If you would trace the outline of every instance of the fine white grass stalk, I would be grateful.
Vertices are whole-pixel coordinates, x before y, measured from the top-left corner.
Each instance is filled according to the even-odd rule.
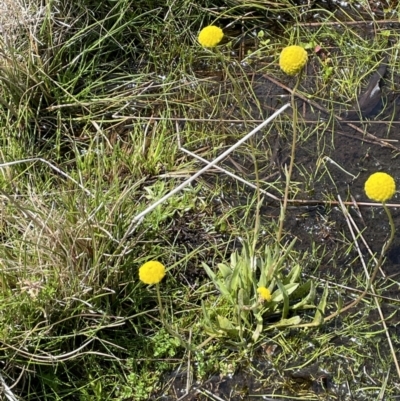
[[[218,170],[225,174],[242,183],[256,190],[258,190],[263,194],[275,200],[280,201],[281,199],[270,193],[258,187],[252,183],[238,176],[219,166],[215,165],[214,167]],[[181,146],[180,137],[178,131],[178,148],[182,151],[196,159],[208,165],[210,162],[198,155],[192,152]]]
[[[400,367],[396,355],[386,323],[384,316],[379,303],[378,297],[376,297],[376,292],[372,282],[370,282],[370,276],[360,248],[358,245],[357,238],[360,234],[359,232],[355,235],[351,222],[349,220],[349,214],[345,206],[341,201],[341,197],[339,195],[337,200],[339,200],[342,211],[348,225],[351,235],[356,246],[357,251],[365,273],[367,279],[367,283],[370,283],[370,291],[372,292],[373,296],[378,312],[380,316],[381,320],[393,359],[399,377],[400,379]]]
[[[32,158],[28,159],[24,159],[5,163],[0,164],[0,168],[6,167],[19,164],[26,163],[31,163],[39,161],[49,166],[50,167],[55,171],[64,177],[70,180],[90,196],[93,197],[93,194],[82,185],[70,176],[57,167],[52,164],[46,160],[42,158]]]
[[[206,395],[208,399],[219,401],[224,401],[224,400],[215,394],[205,389],[197,389],[196,392],[197,394],[201,394]]]
[[[341,171],[350,176],[354,179],[356,179],[357,178],[359,174],[356,176],[352,174],[346,170],[341,166],[329,157],[328,156],[324,156],[322,159],[325,163],[327,161],[334,165],[341,170]]]
[[[334,281],[328,280],[309,274],[305,274],[305,276],[314,280],[320,281],[321,283],[325,283],[329,285],[330,286],[339,288],[344,289],[344,290],[362,294],[363,290],[356,289],[356,288],[344,285]],[[398,299],[375,294],[376,297],[380,299],[389,301],[394,302],[398,302]],[[367,292],[366,296],[367,295],[369,296],[373,296],[375,295],[371,292]]]
[[[345,217],[348,223],[350,222],[352,226],[353,226],[357,233],[357,238],[360,238],[367,250],[371,257],[371,258],[376,265],[378,262],[378,260],[375,256],[364,237],[361,231],[350,214],[346,212]],[[342,211],[345,204],[341,199],[339,196],[339,203],[342,207]],[[379,268],[380,272],[385,279],[386,275],[383,270]],[[359,253],[360,255],[361,253],[361,249],[360,251],[357,241],[355,244]],[[349,229],[351,230],[350,226]]]
[[[140,223],[147,214],[152,211],[158,206],[180,191],[200,176],[205,172],[222,160],[256,133],[267,125],[286,109],[292,105],[287,103],[275,112],[271,116],[245,136],[220,155],[192,176],[183,182],[163,197],[158,200],[136,216],[132,221],[126,233],[123,238],[123,240],[133,233],[134,229],[132,227],[136,228],[136,223]]]
[[[0,382],[2,387],[2,391],[6,398],[10,401],[17,401],[17,399],[12,392],[11,389],[6,383],[3,377],[0,372]]]

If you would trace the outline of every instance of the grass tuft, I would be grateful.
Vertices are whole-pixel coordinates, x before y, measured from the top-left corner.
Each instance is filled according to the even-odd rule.
[[[330,10],[321,3],[297,5],[291,1],[207,1],[197,4],[187,0],[155,1],[50,2],[4,0],[0,7],[0,256],[1,391],[10,399],[49,400],[117,400],[178,399],[183,396],[214,400],[209,385],[219,389],[219,397],[234,400],[250,397],[373,400],[393,397],[399,392],[390,347],[397,348],[398,273],[393,267],[396,260],[396,243],[389,251],[371,291],[366,293],[366,274],[375,267],[373,256],[386,241],[387,225],[380,221],[382,209],[362,204],[364,177],[378,169],[386,170],[398,180],[396,131],[398,121],[396,101],[398,82],[398,21],[387,22],[398,10],[389,4],[372,10],[368,1]],[[295,82],[277,69],[280,49],[290,44],[304,45],[310,58],[292,101],[298,115],[288,110],[218,164],[241,178],[241,182],[213,168],[150,213],[132,230],[135,216],[171,191],[242,138],[289,100]],[[383,101],[380,117],[348,124],[337,119],[357,104],[356,99],[386,54],[389,66],[382,85]],[[160,260],[168,269],[158,291],[138,281],[138,266],[150,260]],[[201,28],[212,23],[224,29],[224,41],[214,49],[203,49],[196,39]],[[357,307],[321,326],[322,320],[361,294],[365,294]],[[337,207],[339,195],[352,206],[349,213],[358,226],[355,237],[349,236],[346,213]],[[257,283],[271,289],[271,305],[257,303]],[[297,135],[291,180],[285,182],[295,124]],[[278,223],[286,188],[286,213],[277,244]],[[266,268],[274,273],[267,283],[263,278]],[[299,327],[299,318],[310,324]],[[250,269],[256,260],[260,269]],[[160,317],[159,300],[164,308]],[[192,158],[193,152],[204,160]]]

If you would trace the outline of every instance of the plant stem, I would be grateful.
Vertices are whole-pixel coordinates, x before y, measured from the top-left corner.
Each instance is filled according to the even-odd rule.
[[[156,290],[160,313],[160,317],[164,327],[170,335],[179,340],[180,344],[181,345],[187,349],[191,349],[189,345],[179,334],[175,332],[172,328],[167,322],[165,318],[163,306],[161,298],[160,288],[159,284],[156,284]]]
[[[323,320],[326,322],[337,316],[341,313],[350,309],[356,306],[365,296],[368,292],[372,285],[380,268],[383,264],[384,258],[394,239],[395,233],[395,227],[392,215],[385,203],[383,203],[383,207],[388,217],[390,225],[391,231],[389,239],[385,243],[382,248],[381,254],[373,271],[369,279],[366,287],[364,291],[352,302],[343,308],[328,316]]]
[[[291,152],[291,156],[290,161],[289,168],[286,175],[286,183],[283,204],[280,215],[279,220],[279,226],[277,236],[277,242],[279,243],[281,239],[283,231],[283,226],[286,214],[291,177],[293,169],[295,156],[297,137],[297,118],[296,95],[296,91],[299,85],[302,75],[301,71],[297,78],[297,81],[291,93],[291,105],[293,113],[292,124],[293,130],[293,134]]]
[[[162,303],[160,291],[159,284],[156,284],[156,288],[158,303],[159,304],[160,316],[162,322],[167,328],[166,322],[164,316],[163,304]]]

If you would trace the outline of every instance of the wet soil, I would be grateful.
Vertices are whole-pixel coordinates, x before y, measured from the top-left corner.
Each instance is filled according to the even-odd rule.
[[[300,252],[305,252],[316,246],[320,246],[319,254],[323,262],[316,270],[309,266],[305,273],[333,283],[342,283],[359,288],[359,282],[354,278],[364,272],[355,250],[348,251],[352,241],[346,220],[337,202],[339,195],[343,201],[355,203],[348,210],[372,251],[378,255],[389,234],[389,224],[381,206],[361,206],[356,202],[368,202],[363,187],[369,175],[377,171],[386,171],[400,183],[400,136],[400,73],[389,67],[380,80],[381,95],[376,104],[365,113],[354,112],[358,103],[331,98],[333,92],[328,81],[321,93],[319,80],[321,69],[320,55],[312,54],[298,92],[308,96],[296,97],[300,130],[292,181],[297,185],[292,194],[285,224],[286,238],[297,238],[296,249]],[[345,400],[377,400],[377,392],[362,390],[376,385],[375,379],[383,380],[383,373],[375,363],[375,357],[359,371],[355,372],[351,362],[344,357],[321,358],[303,368],[297,368],[308,354],[299,355],[291,365],[280,366],[272,361],[279,360],[280,349],[266,339],[247,366],[237,367],[232,375],[215,375],[205,381],[192,383],[186,393],[187,374],[185,370],[172,373],[162,381],[169,383],[162,396],[163,400],[277,400],[286,399]],[[279,197],[273,186],[284,188],[284,169],[290,160],[292,111],[289,111],[256,136],[252,144],[262,156],[255,167],[252,157],[244,150],[234,153],[220,165],[253,182],[258,168],[260,187]],[[249,68],[245,75],[235,76],[236,83],[231,82],[229,77],[217,75],[217,82],[207,87],[211,94],[225,92],[230,97],[235,86],[243,84],[243,94],[249,93],[248,82],[255,96],[245,99],[253,120],[262,120],[289,100],[288,88],[294,88],[295,80],[282,75],[254,72]],[[240,186],[230,178],[212,173],[203,177],[207,184],[218,190],[221,197],[218,214],[245,204],[254,191]],[[400,277],[400,233],[397,233],[383,269],[386,278],[379,276],[376,285],[381,295],[400,301],[399,285]],[[387,321],[392,338],[398,338],[400,317],[398,304],[383,300],[381,306],[385,315],[391,318]],[[263,225],[279,218],[280,202],[266,196],[261,212]],[[218,115],[209,114],[210,119],[243,120],[243,108],[231,98],[231,109]],[[364,345],[375,352],[390,355],[383,333]],[[355,340],[349,335],[332,335],[329,346],[340,347]],[[397,193],[390,202],[396,206],[390,208],[396,227],[400,226],[400,201]],[[380,329],[378,313],[373,310],[365,320],[376,330]],[[333,333],[343,322],[341,317],[321,330]],[[374,73],[367,75],[358,93],[364,94]],[[360,244],[361,250],[366,260],[370,259],[366,246]],[[197,266],[193,266],[193,277],[203,274]],[[389,28],[400,30],[400,24],[391,23]],[[295,336],[303,336],[306,343],[307,333],[295,332]],[[343,368],[342,380],[338,380],[336,374]],[[237,140],[226,138],[226,147]],[[367,31],[364,36],[373,36],[377,32]],[[377,55],[376,61],[384,59],[386,54]],[[201,236],[196,229],[197,239],[201,241]],[[374,343],[379,342],[379,349],[374,348]],[[344,297],[350,297],[344,290]]]

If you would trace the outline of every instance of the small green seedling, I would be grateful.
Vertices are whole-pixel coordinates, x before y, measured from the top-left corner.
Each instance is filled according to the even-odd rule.
[[[222,263],[218,264],[218,272],[214,273],[210,267],[203,263],[203,267],[219,292],[217,299],[213,303],[203,302],[202,307],[205,329],[210,336],[228,339],[238,345],[242,345],[256,342],[264,329],[299,325],[302,321],[299,311],[307,309],[316,309],[314,302],[316,292],[315,285],[312,280],[303,281],[301,277],[302,267],[292,256],[295,239],[284,250],[278,245],[266,246],[261,256],[255,254],[246,242],[240,254],[237,250],[233,253],[229,264]],[[312,325],[318,325],[321,320],[318,316],[324,313],[318,308]]]

